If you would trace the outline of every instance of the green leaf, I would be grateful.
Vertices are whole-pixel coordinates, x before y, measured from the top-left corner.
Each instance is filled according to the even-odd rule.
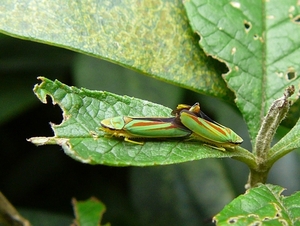
[[[100,223],[102,219],[103,213],[105,212],[106,208],[104,204],[95,198],[90,198],[89,200],[83,201],[78,201],[74,198],[72,201],[73,206],[76,217],[76,225],[79,226],[83,226],[88,225],[95,226],[100,225]],[[110,224],[109,223],[105,224],[105,225],[109,226]]]
[[[272,185],[268,185],[262,185],[256,188],[248,190],[246,194],[240,196],[234,200],[223,209],[219,214],[214,217],[214,219],[218,225],[259,225],[263,222],[263,225],[299,225],[300,221],[300,191],[288,197],[283,196],[281,194],[284,189],[279,186]]]
[[[96,91],[90,91],[84,88],[80,89],[73,87],[69,87],[57,81],[52,81],[41,77],[42,83],[34,87],[34,92],[43,103],[47,103],[46,96],[51,96],[53,102],[59,105],[63,111],[63,122],[59,125],[51,124],[55,134],[55,137],[37,137],[28,139],[36,145],[53,144],[57,144],[62,146],[66,154],[81,162],[93,164],[101,164],[121,166],[130,165],[144,166],[149,165],[162,165],[190,161],[205,158],[235,157],[237,158],[244,157],[252,159],[251,154],[246,151],[243,153],[237,150],[223,152],[204,145],[198,142],[177,140],[161,141],[148,141],[143,145],[139,145],[126,142],[120,139],[110,137],[100,130],[100,121],[106,118],[122,115],[139,116],[153,116],[170,117],[171,109],[146,101],[125,96],[120,96],[106,92]]]
[[[156,0],[152,1],[129,1],[91,0],[87,3],[72,1],[46,0],[36,1],[26,0],[22,1],[14,0],[4,0],[1,5],[0,16],[0,32],[13,36],[58,46],[101,58],[133,69],[156,78],[199,92],[225,99],[233,99],[232,93],[228,89],[220,75],[220,69],[215,70],[214,60],[208,58],[200,49],[197,43],[198,39],[191,30],[181,1]]]
[[[298,121],[294,127],[278,142],[270,149],[269,153],[269,157],[271,157],[267,160],[272,164],[277,160],[291,151],[300,147],[300,120],[298,120]]]
[[[193,30],[201,36],[200,44],[206,53],[226,63],[230,71],[224,77],[230,89],[234,91],[236,95],[236,102],[248,125],[251,138],[254,143],[263,118],[273,101],[281,96],[286,88],[293,84],[299,90],[299,80],[300,66],[298,60],[300,57],[300,30],[299,15],[300,7],[297,1],[292,0],[284,1],[279,0],[269,1],[229,1],[225,0],[215,1],[192,0],[184,2]]]

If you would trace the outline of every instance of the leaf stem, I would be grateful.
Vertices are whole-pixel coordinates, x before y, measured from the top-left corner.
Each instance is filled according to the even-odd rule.
[[[233,156],[232,158],[245,163],[246,164],[247,164],[250,169],[255,168],[257,167],[255,159],[255,156],[250,152],[248,150],[238,146],[238,147],[235,148],[236,151],[239,152],[240,155],[236,156]]]

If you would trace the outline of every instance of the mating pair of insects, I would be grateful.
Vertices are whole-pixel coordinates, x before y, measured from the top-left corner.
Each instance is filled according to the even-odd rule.
[[[101,130],[115,137],[124,137],[124,140],[136,144],[143,144],[143,142],[136,141],[136,139],[155,139],[178,138],[198,140],[208,145],[224,151],[224,148],[233,148],[243,142],[243,139],[232,130],[212,120],[201,111],[199,103],[196,103],[192,106],[183,104],[179,104],[176,109],[172,113],[173,117],[137,117],[121,116],[105,119],[101,121]]]

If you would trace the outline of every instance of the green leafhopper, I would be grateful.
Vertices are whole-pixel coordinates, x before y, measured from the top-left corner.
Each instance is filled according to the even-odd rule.
[[[116,116],[118,117],[108,118],[101,121],[102,130],[107,133],[113,136],[118,137],[124,137],[124,140],[130,142],[138,144],[143,144],[143,142],[138,142],[130,139],[139,139],[146,138],[150,139],[169,138],[183,138],[189,136],[191,133],[191,131],[184,127],[180,122],[175,121],[179,119],[176,117],[138,117],[120,116]]]
[[[201,111],[200,112],[200,107],[198,103],[197,103],[188,109],[189,105],[179,105],[179,110],[177,106],[175,112],[178,116],[182,124],[194,133],[190,137],[203,141],[205,143],[213,145],[218,147],[222,149],[222,147],[227,148],[233,148],[243,142],[243,139],[233,131],[230,129],[212,120]]]

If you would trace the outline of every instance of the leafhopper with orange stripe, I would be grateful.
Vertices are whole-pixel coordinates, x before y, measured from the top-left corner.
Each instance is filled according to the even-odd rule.
[[[199,103],[192,106],[186,105],[178,105],[177,109],[173,111],[179,118],[182,124],[188,129],[192,131],[191,138],[199,140],[203,142],[217,147],[222,150],[225,148],[233,148],[238,145],[240,145],[244,140],[232,130],[214,121],[204,114],[200,109]]]
[[[179,119],[176,117],[138,117],[120,116],[116,116],[118,117],[108,118],[101,121],[101,130],[116,137],[123,137],[125,141],[137,144],[143,144],[143,142],[136,141],[136,139],[153,139],[176,138],[184,138],[189,136],[192,132],[183,126],[180,122],[175,121]]]

